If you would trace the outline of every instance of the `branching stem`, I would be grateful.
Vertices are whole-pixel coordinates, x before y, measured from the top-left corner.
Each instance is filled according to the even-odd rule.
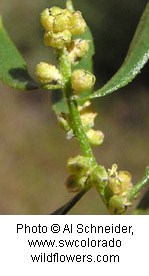
[[[137,196],[140,191],[148,184],[149,184],[149,167],[147,167],[144,174],[143,178],[138,182],[130,192],[128,198],[129,201],[133,201]]]
[[[92,150],[85,132],[83,127],[81,121],[78,109],[78,105],[76,101],[72,98],[73,94],[71,87],[71,73],[72,75],[71,68],[71,63],[66,49],[63,49],[60,54],[60,67],[61,73],[63,77],[64,86],[63,90],[65,99],[66,99],[69,111],[70,117],[71,126],[76,137],[77,138],[81,148],[83,155],[87,157],[91,158],[93,165],[97,165],[95,158],[93,154]]]

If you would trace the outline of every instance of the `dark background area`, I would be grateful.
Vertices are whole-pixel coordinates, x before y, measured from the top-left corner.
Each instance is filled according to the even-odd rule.
[[[51,97],[49,92],[41,91],[17,92],[0,83],[0,214],[46,214],[63,204],[73,196],[67,192],[64,183],[67,177],[66,162],[69,156],[75,156],[81,152],[75,140],[67,141],[64,132],[58,127],[56,119],[51,107]],[[99,114],[96,120],[96,129],[101,129],[105,135],[105,142],[101,147],[94,149],[98,162],[110,168],[113,163],[118,163],[120,170],[129,170],[132,174],[134,183],[140,179],[148,162],[149,141],[149,64],[147,64],[137,78],[125,88],[102,99],[97,99],[93,101],[94,108]],[[116,71],[122,63],[139,20],[147,1],[143,0],[135,0],[131,1],[125,0],[90,1],[82,0],[73,2],[76,8],[81,10],[93,33],[95,44],[96,54],[94,58],[94,66],[97,79],[96,87],[102,86]],[[28,0],[24,1],[14,0],[0,0],[0,13],[3,17],[4,24],[13,40],[26,60],[31,74],[35,78],[34,72],[36,64],[41,61],[54,62],[52,50],[43,45],[43,30],[40,25],[39,14],[44,8],[56,5],[64,7],[65,1]],[[95,191],[90,191],[71,212],[71,214],[106,214],[106,210]]]

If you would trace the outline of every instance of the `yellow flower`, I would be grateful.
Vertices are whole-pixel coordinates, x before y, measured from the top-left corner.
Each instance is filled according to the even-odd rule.
[[[72,63],[73,63],[78,59],[82,57],[87,53],[89,49],[89,45],[87,41],[85,40],[79,39],[75,39],[77,40],[73,40],[70,44],[68,48],[70,58],[71,58]]]
[[[90,90],[94,85],[95,81],[95,76],[89,72],[84,70],[78,69],[79,70],[74,70],[72,74],[72,78],[71,82],[72,84],[72,88],[75,92],[79,94],[80,93],[86,90]]]
[[[50,15],[50,12],[48,8],[43,11],[42,12],[40,18],[41,23],[42,25],[46,30],[47,31],[52,31],[53,29],[54,17]]]
[[[58,69],[53,65],[49,64],[45,62],[40,62],[36,67],[36,74],[39,81],[44,84],[52,82],[56,82],[60,81],[61,77],[61,76]]]
[[[57,33],[58,32],[62,32],[66,30],[70,31],[71,22],[72,18],[72,14],[69,10],[65,9],[63,9],[61,13],[55,16],[54,24],[53,28],[53,32]]]
[[[71,33],[67,30],[64,31],[59,33],[47,32],[45,32],[44,38],[44,42],[46,46],[50,46],[54,48],[61,49],[65,47],[65,46],[71,42]]]
[[[131,178],[131,174],[127,171],[120,171],[118,172],[114,175],[109,177],[109,186],[111,190],[113,193],[113,194],[117,195],[122,194],[126,192],[132,187]]]
[[[88,138],[91,145],[96,146],[100,145],[102,144],[104,139],[104,135],[103,132],[98,130],[96,131],[92,129],[91,129],[89,130],[88,130],[86,135],[87,135]]]
[[[91,162],[90,158],[79,155],[78,156],[71,158],[69,158],[67,163],[67,167],[70,172],[71,173],[75,175],[82,175],[86,174],[85,175],[89,173],[89,170],[91,166]]]
[[[72,16],[70,31],[71,31],[72,35],[80,35],[84,33],[86,31],[87,27],[86,23],[82,16],[81,12],[77,11],[73,13]]]
[[[132,203],[128,202],[127,198],[123,196],[119,195],[115,195],[111,197],[109,203],[109,207],[108,207],[110,214],[116,215],[120,215],[124,213],[126,210],[128,205],[129,207],[131,204]]]

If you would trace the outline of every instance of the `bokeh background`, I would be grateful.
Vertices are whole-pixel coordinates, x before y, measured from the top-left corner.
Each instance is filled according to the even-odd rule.
[[[73,195],[67,192],[64,183],[68,175],[66,168],[66,162],[69,156],[75,156],[81,152],[75,140],[66,140],[64,132],[58,127],[55,115],[51,108],[51,94],[41,90],[24,92],[16,91],[0,83],[0,214],[48,214],[68,201]],[[132,174],[134,183],[140,179],[148,162],[149,148],[149,66],[148,63],[137,78],[128,87],[102,99],[93,101],[94,108],[99,114],[96,120],[96,128],[102,130],[105,135],[105,141],[102,146],[94,150],[97,160],[108,168],[114,163],[118,164],[120,170],[129,170]],[[115,72],[121,64],[126,54],[128,47],[142,12],[148,1],[142,0],[106,0],[91,0],[79,0],[74,2],[75,8],[81,10],[92,30],[95,42],[96,52],[94,59],[94,66],[97,78],[97,86],[103,85]],[[52,52],[42,44],[43,31],[39,21],[39,14],[44,8],[56,5],[64,7],[66,1],[28,0],[24,1],[16,0],[0,0],[0,14],[2,14],[4,23],[11,37],[26,60],[31,74],[35,79],[34,68],[39,61],[53,61]],[[96,191],[90,191],[72,210],[69,214],[108,214]]]

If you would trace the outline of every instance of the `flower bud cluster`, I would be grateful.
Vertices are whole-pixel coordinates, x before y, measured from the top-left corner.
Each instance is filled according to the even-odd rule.
[[[72,64],[76,62],[81,58],[87,53],[89,49],[89,45],[86,40],[78,39],[73,40],[72,37],[74,35],[81,35],[86,31],[87,27],[86,23],[82,16],[82,14],[78,11],[71,12],[70,10],[57,7],[51,7],[53,8],[43,10],[40,17],[41,23],[45,30],[44,37],[44,42],[46,46],[50,46],[58,50],[62,49],[66,46],[68,53],[69,57]],[[60,83],[61,78],[60,74],[56,68],[52,65],[42,62],[37,65],[36,72],[37,77],[39,81],[43,84],[48,84],[52,82]],[[88,73],[86,73],[86,77],[84,73],[84,80],[82,81],[86,83],[85,89],[89,89],[92,83],[94,83],[94,78],[92,74],[92,76]],[[80,88],[84,90],[84,88],[80,83]],[[58,79],[54,74],[55,69],[55,74],[59,75]],[[49,73],[51,69],[51,74]]]
[[[112,196],[110,197],[109,204],[109,212],[113,214],[121,214],[126,211],[127,206],[130,206],[131,204],[128,200],[128,193],[131,188],[132,188],[132,184],[131,180],[132,180],[131,174],[127,171],[117,171],[117,165],[115,164],[113,164],[112,168],[108,170],[108,187],[110,191]]]
[[[66,185],[67,189],[71,192],[77,192],[89,187],[90,186],[95,186],[101,190],[103,189],[106,184],[108,177],[107,173],[104,167],[102,166],[95,166],[92,164],[92,160],[90,158],[78,155],[79,156],[77,156],[73,158],[69,158],[67,164],[68,171],[69,171],[71,175],[67,178]]]
[[[78,38],[74,40],[72,37],[74,35],[81,35],[86,31],[87,27],[86,23],[81,14],[78,10],[73,12],[67,9],[63,9],[58,7],[54,7],[45,9],[41,14],[41,23],[45,30],[44,39],[45,44],[54,48],[59,49],[66,47],[68,55],[72,64],[76,62],[81,58],[87,53],[89,49],[89,45],[87,40],[83,40]],[[86,134],[91,145],[99,145],[103,142],[104,136],[102,132],[97,130],[93,130],[94,125],[94,121],[97,115],[95,112],[93,112],[90,106],[90,102],[89,101],[78,107],[82,124],[86,132]],[[83,92],[91,91],[95,83],[95,76],[91,73],[85,70],[81,69],[77,69],[72,72],[71,81],[71,85],[73,92],[74,96],[76,96]],[[63,81],[62,77],[58,69],[53,65],[49,64],[45,62],[40,62],[36,68],[36,74],[38,79],[42,84],[46,85],[54,84],[58,84],[62,85]],[[60,113],[62,114],[58,114],[58,120],[60,125],[67,133],[67,137],[70,138],[74,136],[70,122],[71,122],[69,114]]]
[[[74,35],[80,35],[86,31],[87,26],[85,21],[82,16],[82,14],[78,11],[72,12],[67,9],[62,9],[58,7],[53,7],[49,9],[48,8],[44,10],[41,14],[41,23],[45,30],[44,41],[44,42],[46,46],[50,46],[58,49],[62,49],[63,47],[67,47],[71,42],[73,34]],[[81,46],[81,52],[83,47],[83,51],[85,51],[84,49],[86,46]]]

